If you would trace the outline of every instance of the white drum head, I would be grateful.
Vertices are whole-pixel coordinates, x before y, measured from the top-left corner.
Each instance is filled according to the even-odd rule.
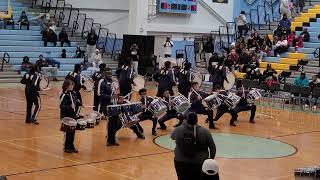
[[[43,76],[42,78],[41,76],[41,79],[39,83],[39,86],[40,90],[46,90],[47,89],[49,85],[49,81],[48,78]]]
[[[63,124],[71,127],[75,127],[77,125],[77,121],[74,119],[69,117],[65,117],[61,120]]]
[[[139,90],[144,88],[145,86],[145,81],[144,77],[140,75],[136,75],[134,79],[133,78],[133,83],[134,81],[135,85],[132,85],[132,90],[136,92],[140,91]]]
[[[224,88],[225,90],[229,90],[232,89],[236,81],[236,76],[232,73],[228,73],[227,76],[228,83],[227,81],[224,81]]]

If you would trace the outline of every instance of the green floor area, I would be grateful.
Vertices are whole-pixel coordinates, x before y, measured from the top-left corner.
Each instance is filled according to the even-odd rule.
[[[217,152],[216,156],[223,158],[233,158],[252,159],[271,158],[275,158],[284,157],[292,155],[296,152],[296,148],[288,144],[273,140],[257,137],[243,135],[223,133],[212,133],[213,138],[217,147]],[[168,149],[174,150],[175,146],[175,141],[171,140],[170,135],[167,135],[158,137],[153,142],[161,147]]]

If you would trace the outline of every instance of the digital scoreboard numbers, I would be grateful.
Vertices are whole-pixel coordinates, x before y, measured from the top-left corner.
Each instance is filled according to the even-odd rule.
[[[158,2],[158,6],[159,12],[173,13],[192,14],[196,14],[197,12],[197,0],[159,0]]]

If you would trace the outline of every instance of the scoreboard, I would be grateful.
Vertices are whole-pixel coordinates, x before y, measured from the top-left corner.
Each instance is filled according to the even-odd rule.
[[[196,14],[197,12],[197,0],[158,0],[158,8],[159,12],[173,13],[192,14]]]

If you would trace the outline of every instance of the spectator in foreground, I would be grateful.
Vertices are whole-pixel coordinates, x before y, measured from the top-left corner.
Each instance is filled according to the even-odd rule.
[[[92,62],[92,66],[96,68],[98,68],[96,67],[103,63],[101,54],[99,50],[100,49],[96,49],[94,54],[92,54],[91,58]]]
[[[29,57],[28,56],[24,56],[23,61],[21,65],[21,71],[26,71],[28,73],[31,68],[33,65],[29,60]]]
[[[299,35],[302,36],[303,40],[303,42],[309,42],[310,40],[310,35],[307,28],[304,28],[302,33]]]
[[[92,31],[88,34],[87,41],[87,50],[86,52],[89,58],[92,54],[93,54],[96,48],[96,44],[98,40],[98,36],[96,34],[94,30],[90,30]]]
[[[27,30],[29,30],[29,21],[25,11],[22,11],[22,12],[19,19],[18,24],[19,22],[19,27],[20,31],[22,26],[27,26]]]
[[[178,180],[199,180],[203,177],[202,170],[202,165],[205,160],[209,158],[214,159],[216,154],[216,147],[214,141],[210,132],[206,129],[197,124],[198,120],[197,114],[193,113],[190,113],[186,121],[184,121],[182,125],[178,127],[172,132],[171,137],[175,141],[176,145],[174,152],[175,155],[174,160],[175,167],[178,178]],[[209,155],[209,150],[210,152],[210,158]]]
[[[309,87],[309,80],[306,76],[305,72],[301,72],[300,76],[296,78],[295,78],[294,82],[294,86],[303,87]]]
[[[70,48],[71,46],[71,44],[68,38],[68,35],[65,29],[66,28],[62,28],[61,32],[59,34],[59,40],[61,44],[61,46],[62,48],[65,42]]]

